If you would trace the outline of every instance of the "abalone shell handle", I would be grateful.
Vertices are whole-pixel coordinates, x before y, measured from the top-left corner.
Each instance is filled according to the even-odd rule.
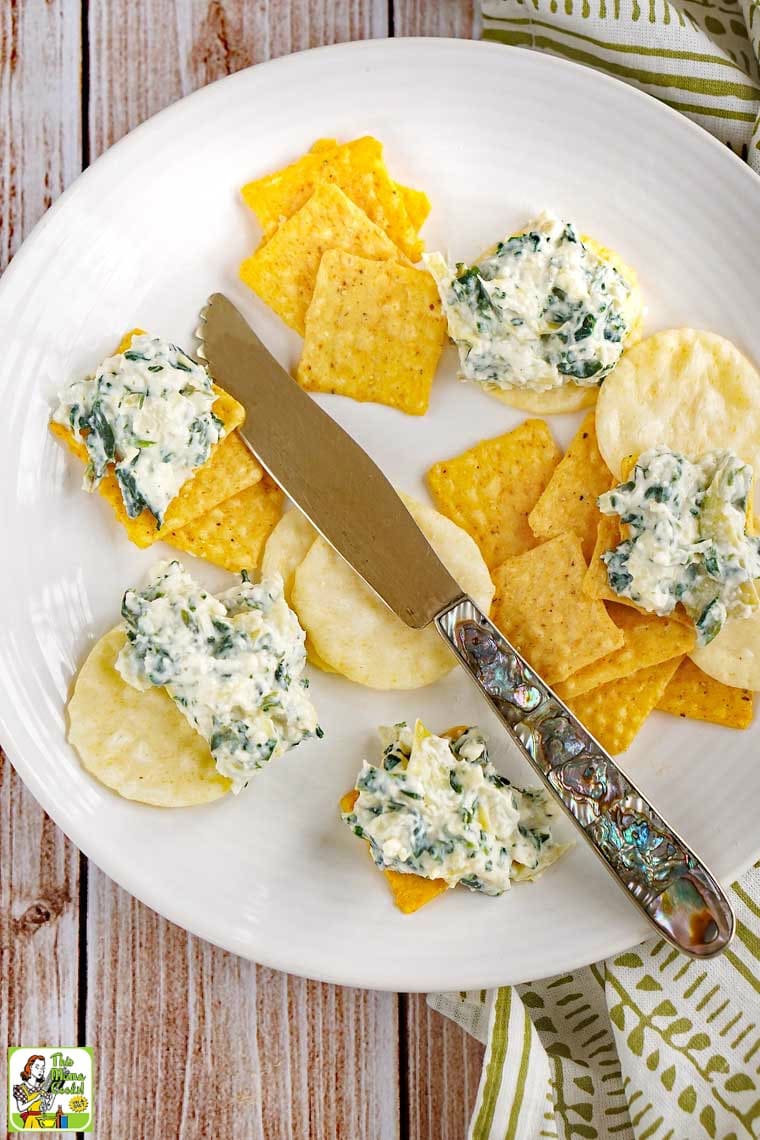
[[[735,920],[729,900],[716,879],[559,699],[500,632],[469,598],[463,598],[438,615],[434,624],[491,705],[516,744],[549,789],[553,792],[615,878],[662,936],[684,953],[706,959],[720,953],[733,937]]]

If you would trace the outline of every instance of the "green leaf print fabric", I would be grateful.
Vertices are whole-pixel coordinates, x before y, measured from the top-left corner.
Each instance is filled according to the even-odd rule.
[[[541,50],[603,71],[653,95],[707,129],[760,172],[760,0],[547,0],[482,0],[484,39]]]
[[[488,1045],[469,1134],[470,1140],[709,1140],[745,1140],[760,1137],[760,872],[754,868],[731,892],[738,920],[736,940],[722,957],[704,963],[690,959],[655,939],[606,962],[552,979],[491,991],[430,995],[427,1002]]]

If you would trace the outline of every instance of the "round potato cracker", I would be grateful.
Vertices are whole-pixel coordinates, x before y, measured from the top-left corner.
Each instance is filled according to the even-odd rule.
[[[482,385],[488,393],[511,407],[533,414],[546,415],[576,412],[593,405],[597,400],[599,389],[597,385],[582,387],[572,382],[562,387],[541,392],[533,391],[529,389],[506,389],[490,384]]]
[[[283,579],[285,600],[291,606],[291,596],[295,572],[318,536],[316,531],[304,514],[297,508],[293,508],[282,517],[272,532],[265,548],[261,569],[263,578],[278,573]],[[327,663],[320,658],[307,634],[305,646],[309,663],[327,673],[336,672]]]
[[[729,686],[760,691],[760,608],[756,608],[750,617],[729,619],[715,638],[708,645],[694,649],[689,655],[699,669],[711,677]]]
[[[296,508],[287,511],[278,522],[267,540],[262,559],[261,572],[264,578],[278,573],[283,581],[285,598],[289,605],[295,571],[306,556],[311,546],[317,537],[317,532],[303,513]]]
[[[69,719],[68,739],[77,752],[84,767],[102,783],[126,798],[160,807],[182,807],[208,803],[230,792],[231,781],[218,773],[207,743],[191,726],[163,688],[152,688],[142,693],[127,684],[113,666],[125,640],[124,628],[118,626],[102,637],[91,650],[79,673],[68,707]]]
[[[454,668],[455,660],[434,629],[413,630],[387,608],[338,554],[320,537],[314,543],[296,572],[293,588],[293,605],[319,655],[337,672],[356,682],[375,689],[412,689],[432,683]],[[402,495],[405,504],[441,559],[461,586],[487,614],[494,590],[488,570],[474,541],[458,526],[433,509]]]
[[[487,392],[507,405],[532,414],[545,415],[573,413],[592,406],[596,403],[602,385],[579,385],[570,381],[561,387],[541,392],[516,388],[504,388],[490,384],[482,385]],[[582,242],[598,257],[615,268],[632,289],[625,308],[629,329],[626,339],[626,349],[640,340],[644,309],[643,300],[636,271],[624,261],[615,251],[603,246],[587,235],[582,235]]]
[[[596,429],[600,452],[610,469],[619,477],[624,457],[638,454],[660,444],[695,458],[712,449],[730,448],[760,472],[760,374],[729,340],[711,333],[689,329],[675,329],[658,333],[639,342],[624,354],[618,366],[602,385],[596,409]]]

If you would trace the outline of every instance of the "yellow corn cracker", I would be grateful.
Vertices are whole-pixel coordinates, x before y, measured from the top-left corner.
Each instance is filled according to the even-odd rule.
[[[407,211],[409,219],[415,231],[419,231],[429,215],[431,208],[430,199],[425,192],[396,182],[394,184],[401,196]],[[337,139],[325,138],[316,141],[310,148],[310,153],[322,153],[337,149],[338,145]]]
[[[566,701],[601,685],[628,676],[641,669],[689,653],[695,645],[695,631],[678,621],[649,614],[641,614],[634,609],[612,603],[607,608],[614,622],[622,631],[625,640],[623,646],[572,674],[567,680],[556,685],[555,690],[559,697]]]
[[[265,543],[281,515],[284,497],[276,483],[265,474],[260,481],[217,505],[182,528],[172,530],[164,536],[165,541],[181,550],[233,572],[252,570],[259,566]]]
[[[702,672],[693,661],[686,659],[681,664],[665,690],[658,704],[657,709],[680,717],[712,722],[723,726],[744,729],[751,724],[753,716],[753,694],[750,690],[726,685]]]
[[[244,409],[234,398],[214,385],[216,399],[212,409],[223,423],[227,433],[212,449],[209,459],[185,482],[167,509],[163,528],[158,529],[155,518],[146,510],[133,519],[127,515],[119,485],[112,470],[108,469],[97,490],[111,506],[118,520],[124,527],[130,540],[139,547],[144,548],[164,537],[167,531],[181,528],[229,496],[257,482],[263,476],[263,469],[234,430],[244,419]],[[84,443],[76,439],[65,425],[49,422],[49,431],[84,463],[88,463],[89,457]],[[143,329],[132,329],[122,339],[115,353],[126,351],[135,335],[142,335]]]
[[[584,556],[588,561],[593,553],[597,536],[599,512],[597,505],[597,497],[609,489],[610,473],[599,452],[595,434],[594,411],[587,414],[563,458],[553,472],[548,484],[529,515],[528,522],[533,533],[539,538],[550,538],[568,530],[574,531],[581,540]]]
[[[430,200],[425,192],[398,183],[394,183],[403,200],[411,223],[415,230],[419,231],[430,213],[431,207]],[[336,139],[325,138],[316,141],[310,149],[310,153],[318,153],[333,150],[339,146]]]
[[[358,400],[388,404],[410,415],[422,415],[427,411],[431,386],[443,345],[444,322],[435,284],[427,273],[389,261],[374,261],[332,249],[323,256],[307,316],[303,355],[297,369],[297,379],[305,389],[348,396]]]
[[[300,333],[304,333],[307,310],[312,299],[322,256],[328,250],[341,250],[370,259],[383,260],[400,258],[399,250],[380,228],[335,185],[319,185],[308,201],[240,266],[240,278],[290,326]]]
[[[127,515],[118,483],[111,470],[105,475],[98,488],[99,493],[108,501],[131,541],[139,547],[144,548],[165,537],[168,531],[180,528],[212,508],[230,494],[256,483],[262,476],[262,469],[236,433],[232,431],[214,448],[209,459],[182,487],[167,509],[163,528],[158,529],[155,518],[146,510],[134,519]],[[88,456],[84,444],[76,440],[66,428],[51,422],[50,431],[66,445],[78,458],[87,464]]]
[[[619,754],[628,748],[651,711],[656,707],[682,660],[678,657],[639,670],[628,676],[597,687],[567,702],[569,708],[607,751],[613,755]]]
[[[295,213],[306,201],[318,185],[335,184],[413,261],[419,260],[423,246],[407,211],[404,197],[389,175],[383,161],[382,146],[378,140],[367,136],[340,146],[331,147],[332,140],[320,140],[311,151],[289,166],[248,184],[242,188],[243,199],[256,215],[266,235]]]
[[[492,611],[492,620],[548,684],[566,680],[572,673],[624,645],[624,633],[613,622],[600,601],[589,598],[581,589],[586,567],[579,538],[568,532],[522,554],[508,558],[492,572],[496,591]]]
[[[531,419],[525,421],[514,430],[501,436],[483,441],[457,457],[437,463],[427,473],[428,486],[439,510],[468,532],[476,541],[489,568],[497,566],[508,556],[524,552],[536,546],[537,540],[529,525],[529,514],[549,483],[562,455],[544,420]]]
[[[414,874],[404,873],[389,869],[385,869],[384,874],[389,885],[396,905],[404,914],[412,914],[441,894],[448,890],[448,885],[443,879],[428,879]]]
[[[144,329],[137,327],[125,333],[114,352],[115,355],[125,352],[129,347],[134,337],[143,335],[147,335]]]
[[[431,209],[431,203],[427,194],[423,191],[397,183],[395,184],[404,202],[412,227],[418,232],[426,221]]]
[[[396,906],[405,914],[413,913],[448,889],[448,884],[442,879],[428,879],[421,876],[386,869],[383,873],[390,887]],[[342,812],[351,812],[359,793],[354,789],[340,797],[340,808]]]
[[[145,691],[139,691],[126,683],[113,666],[125,640],[124,627],[118,626],[102,637],[91,649],[79,672],[68,706],[68,739],[77,752],[84,768],[104,784],[126,798],[161,807],[180,807],[208,803],[226,794],[231,788],[231,781],[218,773],[207,743],[192,727],[163,687],[152,687]]]
[[[337,139],[331,138],[323,138],[315,141],[310,148],[309,153],[318,153],[337,149],[338,145],[339,145]]]

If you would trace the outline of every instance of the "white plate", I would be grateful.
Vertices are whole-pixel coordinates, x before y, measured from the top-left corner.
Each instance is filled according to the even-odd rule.
[[[15,259],[0,287],[1,393],[0,730],[12,761],[37,799],[78,846],[120,884],[173,921],[229,949],[274,967],[337,982],[398,990],[461,989],[541,977],[601,958],[637,942],[648,930],[583,843],[540,881],[496,900],[457,890],[413,917],[402,917],[362,846],[339,822],[335,801],[351,785],[362,756],[375,754],[374,726],[420,715],[433,728],[478,721],[491,733],[497,765],[520,782],[532,777],[465,678],[456,672],[434,688],[402,694],[372,692],[312,671],[314,693],[327,739],[302,745],[257,777],[246,793],[201,809],[165,811],[132,804],[105,790],[83,772],[65,740],[64,703],[75,672],[93,639],[114,623],[122,595],[166,550],[138,551],[127,542],[103,500],[80,493],[81,470],[46,432],[50,402],[63,380],[91,369],[131,326],[140,325],[191,347],[197,312],[209,292],[220,288],[235,300],[284,363],[295,362],[299,341],[238,282],[237,265],[257,241],[257,228],[237,196],[242,183],[294,158],[320,136],[378,135],[394,177],[430,191],[434,209],[424,232],[429,246],[466,259],[546,206],[570,218],[638,267],[649,308],[648,328],[687,324],[719,331],[760,361],[758,212],[760,183],[727,149],[662,105],[592,71],[525,51],[463,41],[393,40],[321,49],[254,68],[206,88],[145,123],[97,162],[51,210]],[[623,761],[643,789],[726,881],[760,856],[758,726],[741,734],[655,714]],[[434,387],[430,414],[423,420],[334,397],[324,403],[401,486],[423,496],[421,477],[429,463],[515,425],[523,416],[455,381],[451,353]],[[551,424],[562,444],[569,439],[578,417],[561,417]],[[193,568],[213,587],[226,577],[198,563]]]

